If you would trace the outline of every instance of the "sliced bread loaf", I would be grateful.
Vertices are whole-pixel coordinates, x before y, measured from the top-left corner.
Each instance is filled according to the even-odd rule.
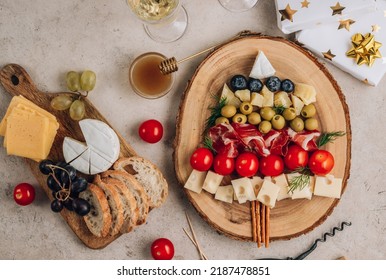
[[[103,237],[107,236],[111,227],[112,220],[110,211],[110,207],[105,194],[101,188],[93,184],[89,184],[87,189],[85,191],[81,192],[79,196],[89,202],[90,206],[90,211],[84,218],[85,223],[92,234],[98,237]]]
[[[127,157],[118,159],[112,167],[116,170],[120,170],[125,171],[133,175],[138,182],[142,185],[149,199],[149,205],[150,209],[158,207],[165,201],[168,195],[168,185],[166,180],[163,175],[158,168],[154,164],[147,160],[141,157],[136,156],[134,157]]]
[[[109,233],[110,235],[114,235],[120,232],[121,229],[124,221],[123,212],[123,206],[120,195],[118,191],[114,185],[109,185],[103,182],[102,181],[99,175],[100,174],[97,174],[94,179],[93,183],[102,189],[106,196],[109,205],[112,218],[112,221]]]
[[[121,201],[123,206],[123,215],[124,221],[120,231],[122,233],[127,233],[133,230],[136,225],[138,218],[139,212],[139,208],[135,199],[134,195],[131,193],[123,182],[117,179],[108,177],[100,180],[106,184],[115,187],[120,196]]]
[[[103,178],[114,178],[119,180],[124,183],[128,190],[132,193],[135,198],[137,205],[139,209],[139,213],[136,225],[141,225],[146,221],[149,210],[149,201],[147,196],[143,188],[134,177],[134,176],[123,171],[117,170],[109,170],[102,173],[101,176]]]

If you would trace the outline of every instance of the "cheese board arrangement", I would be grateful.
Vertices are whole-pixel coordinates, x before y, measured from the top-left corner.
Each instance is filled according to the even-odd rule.
[[[176,175],[189,200],[204,220],[219,232],[237,240],[257,242],[259,248],[263,244],[268,247],[270,241],[290,239],[309,232],[325,221],[338,203],[347,186],[349,176],[351,149],[351,132],[348,108],[340,88],[329,72],[312,54],[294,43],[282,38],[247,33],[221,46],[206,57],[196,70],[186,89],[180,105],[177,121],[174,156]]]
[[[16,64],[8,64],[0,70],[0,82],[8,93],[13,96],[0,125],[0,135],[4,137],[4,146],[8,155],[24,157],[33,174],[51,201],[51,210],[60,214],[72,230],[87,247],[94,249],[100,249],[105,247],[123,234],[130,232],[140,225],[144,224],[151,210],[161,206],[168,196],[168,184],[162,173],[152,162],[137,155],[135,151],[98,111],[87,98],[87,93],[95,87],[96,74],[88,70],[80,74],[70,71],[67,75],[67,87],[72,92],[49,93],[39,91],[24,68]]]

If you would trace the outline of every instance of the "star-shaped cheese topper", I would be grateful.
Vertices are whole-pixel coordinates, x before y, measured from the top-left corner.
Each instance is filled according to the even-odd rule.
[[[335,14],[339,14],[342,15],[342,11],[346,8],[342,6],[341,6],[339,2],[337,2],[335,6],[330,6],[330,8],[331,8],[333,12],[332,11],[332,16],[337,15]]]
[[[291,21],[292,23],[293,21],[293,15],[298,11],[296,10],[292,10],[289,4],[287,4],[286,8],[283,10],[279,10],[279,13],[282,15],[281,20],[282,21],[286,20],[286,19]]]
[[[331,49],[330,49],[326,52],[322,52],[322,53],[324,57],[325,58],[331,61],[332,61],[332,59],[337,55],[334,55],[331,51]]]
[[[375,24],[376,25],[372,25],[372,32],[374,32],[374,33],[379,31],[381,28],[379,25]]]
[[[352,23],[353,24],[356,22],[350,19],[346,19],[348,20],[340,20],[339,23],[340,23],[338,29],[340,29],[344,28],[348,31],[350,31],[350,27]]]
[[[308,8],[308,7],[310,3],[311,2],[306,1],[308,0],[303,0],[305,1],[301,2],[302,8]]]

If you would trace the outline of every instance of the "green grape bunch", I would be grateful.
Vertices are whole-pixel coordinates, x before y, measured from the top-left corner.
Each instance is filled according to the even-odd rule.
[[[66,75],[66,79],[67,89],[72,92],[63,94],[57,96],[51,100],[51,107],[56,110],[63,111],[69,109],[69,113],[72,120],[78,121],[84,118],[85,114],[85,104],[82,98],[88,96],[88,93],[94,89],[96,82],[96,74],[92,71],[86,70],[80,73],[73,71],[68,71]]]

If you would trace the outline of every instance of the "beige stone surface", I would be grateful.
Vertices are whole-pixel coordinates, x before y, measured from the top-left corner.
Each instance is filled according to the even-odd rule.
[[[147,51],[155,51],[180,59],[231,37],[241,30],[250,30],[276,36],[285,36],[277,27],[273,0],[260,0],[254,8],[244,13],[232,13],[226,10],[215,0],[182,1],[189,16],[189,27],[184,37],[173,43],[162,44],[152,41],[145,33],[140,21],[134,18],[123,0],[90,0],[44,1],[1,0],[0,5],[0,66],[10,63],[18,63],[26,69],[41,90],[52,92],[65,90],[64,74],[70,70],[91,69],[97,73],[97,86],[88,97],[139,154],[154,161],[164,173],[170,185],[170,195],[163,207],[152,211],[147,223],[129,234],[124,235],[103,250],[91,250],[84,246],[60,217],[49,210],[49,200],[41,190],[22,159],[6,155],[5,150],[0,148],[0,259],[151,259],[149,248],[154,239],[165,236],[175,243],[175,259],[198,259],[198,253],[183,231],[188,225],[185,216],[186,211],[190,216],[203,250],[209,259],[252,259],[266,257],[294,257],[306,249],[325,232],[344,221],[351,221],[353,225],[321,245],[307,259],[335,259],[343,255],[349,259],[386,259],[386,191],[385,182],[386,150],[384,113],[386,78],[376,87],[369,87],[328,63],[324,62],[343,90],[349,107],[352,125],[352,168],[347,190],[333,213],[325,222],[310,233],[288,241],[273,242],[269,249],[258,249],[254,243],[235,241],[219,234],[202,220],[187,200],[182,189],[175,178],[172,156],[176,116],[181,96],[187,83],[203,56],[194,59],[180,65],[175,86],[171,93],[159,100],[146,100],[135,95],[129,86],[128,69],[131,62],[137,55]],[[137,134],[138,125],[143,121],[154,117],[164,123],[165,135],[162,141],[153,145],[147,144],[140,140]],[[36,186],[37,194],[35,202],[29,206],[21,207],[15,204],[12,197],[13,187],[20,182],[28,182]],[[11,97],[0,86],[0,117],[4,114]]]

